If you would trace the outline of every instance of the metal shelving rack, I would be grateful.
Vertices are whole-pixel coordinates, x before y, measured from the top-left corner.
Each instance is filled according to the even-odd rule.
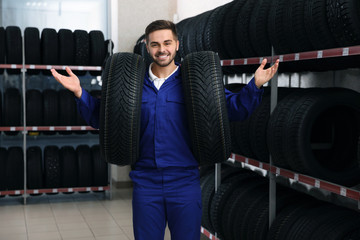
[[[342,186],[316,178],[301,174],[274,166],[271,157],[269,163],[265,163],[249,158],[232,153],[230,159],[229,157],[228,162],[233,163],[237,162],[241,164],[241,167],[251,166],[265,171],[269,177],[269,228],[276,217],[276,181],[278,177],[282,177],[288,180],[305,184],[315,188],[339,195],[348,199],[357,201],[357,206],[360,210],[360,191]],[[269,63],[273,64],[278,58],[280,62],[292,62],[315,59],[321,59],[339,57],[344,57],[356,55],[360,55],[360,45],[358,46],[346,47],[304,52],[278,55],[274,55],[274,51],[272,49],[273,56],[255,57],[250,58],[232,59],[221,60],[221,66],[257,65],[261,64],[262,60],[266,58]],[[278,73],[276,74],[270,82],[271,91],[270,104],[270,113],[274,110],[277,104]],[[215,193],[221,182],[221,164],[215,164]],[[202,227],[201,232],[210,239],[215,240],[219,240],[216,233],[214,234]],[[246,169],[253,170],[252,168],[248,168]]]

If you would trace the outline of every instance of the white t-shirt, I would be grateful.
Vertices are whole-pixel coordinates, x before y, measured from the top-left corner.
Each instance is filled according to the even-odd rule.
[[[178,70],[178,65],[176,68],[170,75],[165,78],[159,78],[152,73],[151,68],[153,63],[151,63],[149,67],[149,76],[150,80],[154,83],[155,87],[159,90],[161,86],[165,81],[167,79],[172,75]]]

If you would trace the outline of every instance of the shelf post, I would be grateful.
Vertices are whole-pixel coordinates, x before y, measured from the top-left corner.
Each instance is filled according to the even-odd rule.
[[[270,154],[270,161],[269,182],[269,227],[270,229],[272,223],[274,220],[276,216],[276,178],[275,174],[271,172],[271,171],[273,164],[273,162]],[[270,114],[273,112],[277,104],[278,86],[278,72],[276,72],[276,73],[270,82],[271,89],[270,102]],[[275,55],[274,49],[272,46],[272,55],[271,64],[274,64],[276,60],[272,57]]]
[[[26,128],[26,78],[25,73],[26,75],[25,60],[25,47],[24,38],[22,35],[22,66],[21,70],[22,74],[22,86],[23,106],[23,126],[24,128],[22,132],[23,136],[23,154],[24,170],[23,168],[24,174],[24,191],[23,195],[24,205],[26,205],[27,191],[27,159],[26,149],[27,145],[26,140],[27,133]]]

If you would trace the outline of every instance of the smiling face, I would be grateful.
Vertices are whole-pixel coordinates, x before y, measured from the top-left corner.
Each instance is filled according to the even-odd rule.
[[[166,67],[173,63],[174,63],[174,59],[179,46],[179,42],[174,36],[171,30],[169,29],[165,29],[163,30],[158,30],[150,33],[148,38],[149,40],[146,46],[148,51],[150,55],[153,59],[155,64],[156,64],[161,67]]]

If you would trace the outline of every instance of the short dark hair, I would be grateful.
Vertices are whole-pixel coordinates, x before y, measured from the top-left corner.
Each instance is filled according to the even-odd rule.
[[[176,26],[173,22],[166,20],[158,20],[154,21],[147,26],[145,30],[145,35],[146,41],[148,44],[149,38],[149,34],[155,31],[159,30],[163,30],[167,29],[171,30],[176,40],[178,39],[177,33]]]

